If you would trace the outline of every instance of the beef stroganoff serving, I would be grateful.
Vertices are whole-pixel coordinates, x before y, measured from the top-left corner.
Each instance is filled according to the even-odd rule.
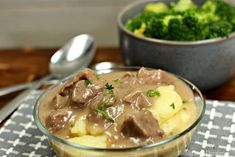
[[[154,143],[178,134],[186,129],[194,122],[197,117],[197,109],[194,100],[194,95],[191,89],[181,80],[175,76],[163,70],[158,70],[141,68],[139,71],[132,71],[128,72],[124,71],[98,75],[93,71],[89,69],[85,69],[77,74],[69,81],[64,84],[57,87],[41,103],[39,110],[39,117],[44,126],[53,134],[68,141],[82,145],[99,148],[124,148],[140,146]]]

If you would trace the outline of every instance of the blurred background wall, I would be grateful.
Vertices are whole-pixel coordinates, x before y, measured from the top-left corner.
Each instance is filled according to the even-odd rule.
[[[31,47],[41,48],[61,46],[67,40],[78,34],[85,33],[91,33],[97,40],[98,46],[118,46],[118,41],[116,20],[117,14],[124,5],[137,0],[0,0],[0,49],[12,48]]]

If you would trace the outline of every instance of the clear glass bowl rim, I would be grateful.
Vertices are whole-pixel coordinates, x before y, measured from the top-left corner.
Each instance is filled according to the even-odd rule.
[[[75,148],[89,151],[108,152],[116,152],[133,151],[143,149],[149,149],[154,147],[158,147],[165,144],[172,142],[177,139],[185,135],[195,128],[199,123],[202,119],[204,115],[206,106],[205,100],[202,94],[198,88],[192,83],[186,79],[182,78],[182,77],[172,73],[168,72],[169,73],[180,79],[190,86],[190,88],[198,94],[203,103],[202,109],[197,119],[186,129],[182,132],[161,141],[156,142],[156,143],[139,146],[134,147],[120,148],[101,148],[91,147],[73,143],[61,138],[56,136],[51,133],[44,127],[39,118],[38,113],[40,104],[44,97],[48,95],[53,89],[59,85],[63,84],[74,76],[75,74],[71,75],[60,81],[56,84],[51,87],[37,99],[36,103],[34,106],[33,113],[33,117],[36,124],[36,125],[39,129],[46,137],[66,145]],[[94,70],[97,72],[103,72],[107,71],[107,73],[118,71],[136,71],[141,67],[127,66],[128,67],[118,66],[120,67],[115,67],[107,69]],[[154,69],[152,68],[147,68],[150,69]]]

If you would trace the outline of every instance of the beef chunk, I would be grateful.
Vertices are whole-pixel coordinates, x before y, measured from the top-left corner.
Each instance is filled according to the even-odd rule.
[[[108,107],[113,106],[117,103],[118,103],[118,100],[116,94],[115,96],[111,96],[109,95],[104,98],[109,101],[106,102],[108,102],[106,106]]]
[[[124,112],[124,104],[119,104],[117,105],[108,107],[106,110],[107,113],[114,119],[115,119],[119,116]]]
[[[94,110],[95,111],[91,111],[87,116],[87,124],[86,128],[87,128],[89,134],[94,135],[99,135],[104,133],[105,131],[105,120],[102,115],[98,113]]]
[[[82,71],[77,75],[73,78],[73,80],[66,85],[67,87],[73,85],[82,80],[88,80],[93,81],[97,80],[96,73],[93,71],[89,69],[85,69]]]
[[[97,78],[96,74],[93,70],[89,69],[85,69],[82,71],[77,75],[76,75],[74,79],[75,83],[81,80],[88,80],[93,81],[97,80]]]
[[[57,94],[54,99],[55,103],[54,101],[54,105],[55,109],[58,109],[63,108],[69,104],[69,96],[68,95],[64,96],[63,96],[59,94]]]
[[[101,114],[97,112],[96,111],[96,110],[92,111],[87,115],[87,117],[88,122],[95,124],[97,124],[101,126],[104,126],[105,120]]]
[[[146,110],[147,111],[140,111],[134,114],[129,115],[124,121],[121,127],[121,132],[122,132],[124,136],[131,137],[147,138],[150,137],[162,137],[164,133],[162,129],[159,126],[158,122],[154,117],[151,112]]]
[[[162,75],[163,71],[161,70],[147,70],[144,68],[142,68],[138,71],[137,76],[137,77],[140,83],[155,84],[157,84],[161,83],[162,79]]]
[[[102,104],[104,98],[104,94],[103,93],[99,93],[99,94],[94,97],[94,98],[90,100],[88,104],[91,111],[95,111],[99,106],[100,105]]]
[[[46,124],[47,128],[49,128],[49,130],[53,132],[58,131],[66,126],[66,125],[69,121],[70,117],[71,118],[72,113],[73,112],[68,109],[57,109],[59,110],[52,111],[48,118],[47,117]]]
[[[78,82],[77,82],[72,92],[71,98],[73,103],[78,107],[80,107],[78,108],[84,107],[85,103],[89,101],[91,98],[95,97],[98,93],[103,91],[104,87],[95,85],[93,84],[86,86],[83,80]]]
[[[129,85],[127,86],[131,86],[135,84],[137,80],[136,75],[134,73],[130,72],[126,72],[123,76],[121,80],[122,80],[123,83],[122,84],[128,83],[127,84]]]
[[[74,77],[72,81],[71,81],[66,84],[65,84],[64,88],[60,91],[60,95],[65,96],[65,95],[69,95],[72,91],[77,82],[81,81],[82,80],[88,80],[92,82],[97,80],[95,72],[89,69],[84,69],[84,70],[79,73],[79,74]]]
[[[136,108],[138,109],[145,108],[151,105],[151,104],[143,93],[142,91],[138,90],[136,91],[135,91],[131,93],[124,98],[124,102],[125,102],[132,105]]]
[[[90,109],[89,113],[87,117],[89,123],[94,124],[94,123],[100,125],[100,126],[104,126],[105,119],[104,119],[102,115],[97,112],[96,111],[96,110],[99,106],[100,105],[102,104],[104,97],[105,96],[101,93],[97,95],[94,98],[89,101],[89,109]]]

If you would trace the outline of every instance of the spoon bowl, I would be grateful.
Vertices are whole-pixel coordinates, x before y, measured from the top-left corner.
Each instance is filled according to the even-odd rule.
[[[50,72],[55,75],[68,75],[73,73],[80,69],[87,67],[89,65],[93,58],[95,53],[95,47],[96,47],[94,38],[91,36],[86,34],[82,34],[82,35],[77,36],[68,41],[62,48],[55,52],[55,53],[51,58],[49,66]]]

